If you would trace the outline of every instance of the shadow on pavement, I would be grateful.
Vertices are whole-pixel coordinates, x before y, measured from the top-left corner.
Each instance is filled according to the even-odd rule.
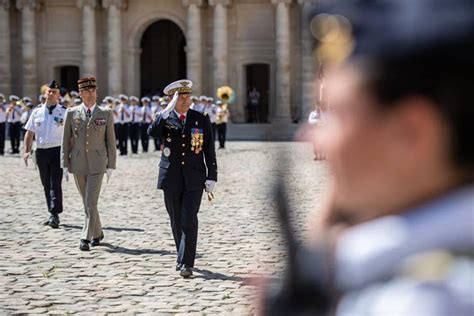
[[[119,232],[125,231],[138,232],[142,232],[146,231],[144,229],[134,228],[126,228],[108,227],[103,227],[103,231],[104,230]],[[77,225],[61,224],[60,227],[62,227],[66,229],[81,229],[82,231],[82,226]]]
[[[120,253],[132,255],[142,255],[149,254],[168,255],[176,255],[175,252],[172,252],[165,250],[152,249],[140,248],[135,249],[117,246],[107,243],[101,243],[99,246],[107,247],[106,251],[112,253]]]
[[[242,284],[247,285],[251,285],[255,284],[255,278],[249,278],[234,276],[229,276],[221,273],[209,271],[204,269],[195,268],[192,270],[198,274],[195,274],[193,278],[202,278],[208,280],[214,280],[233,281],[242,282]]]

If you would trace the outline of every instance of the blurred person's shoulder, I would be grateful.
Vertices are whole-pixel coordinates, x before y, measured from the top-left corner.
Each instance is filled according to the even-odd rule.
[[[346,290],[338,309],[338,315],[347,315],[350,311],[362,314],[419,315],[468,315],[474,312],[472,273],[474,265],[474,186],[469,186],[429,202],[417,208],[400,215],[384,217],[356,226],[343,235],[336,250],[336,259],[337,283]]]

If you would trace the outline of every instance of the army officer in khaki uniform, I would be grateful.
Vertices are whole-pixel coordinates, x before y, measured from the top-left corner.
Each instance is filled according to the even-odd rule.
[[[83,200],[85,212],[85,223],[81,236],[80,249],[84,251],[90,250],[89,245],[96,246],[104,238],[97,205],[104,173],[107,173],[107,182],[111,176],[112,171],[116,166],[116,144],[113,113],[110,109],[98,107],[96,103],[97,95],[96,78],[83,78],[78,81],[79,93],[83,101],[81,105],[70,108],[66,113],[62,146],[62,163],[66,179],[69,172],[73,174],[79,192]]]

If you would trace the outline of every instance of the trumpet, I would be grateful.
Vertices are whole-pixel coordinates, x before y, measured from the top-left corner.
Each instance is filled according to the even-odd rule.
[[[224,103],[226,104],[230,104],[234,102],[235,98],[235,94],[232,88],[228,86],[222,86],[217,89],[217,93],[216,94],[219,99]]]

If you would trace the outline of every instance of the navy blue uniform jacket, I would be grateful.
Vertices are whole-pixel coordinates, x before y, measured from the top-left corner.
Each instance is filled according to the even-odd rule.
[[[204,188],[206,179],[217,181],[217,164],[212,129],[209,117],[189,108],[184,127],[182,125],[176,113],[173,110],[167,119],[163,119],[159,113],[148,129],[148,134],[153,137],[160,137],[164,143],[164,147],[159,165],[158,188],[174,192],[198,190]],[[197,132],[202,134],[203,141],[202,148],[198,153],[193,149],[192,142],[192,134]]]

